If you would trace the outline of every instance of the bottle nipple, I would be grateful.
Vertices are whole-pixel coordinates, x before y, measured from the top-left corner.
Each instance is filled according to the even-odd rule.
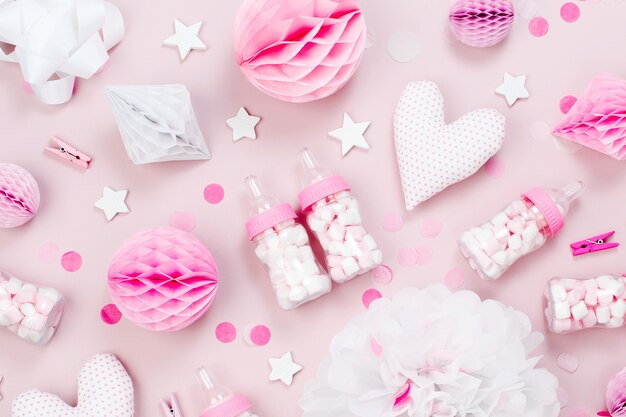
[[[274,197],[265,195],[262,183],[258,179],[255,175],[250,175],[245,178],[245,183],[250,193],[252,200],[252,205],[251,214],[252,216],[266,211],[279,204],[279,201]]]
[[[320,166],[317,161],[315,157],[309,149],[305,147],[303,147],[300,152],[300,159],[301,165],[303,169],[302,185],[305,187],[318,182],[322,180],[331,176],[330,172]]]

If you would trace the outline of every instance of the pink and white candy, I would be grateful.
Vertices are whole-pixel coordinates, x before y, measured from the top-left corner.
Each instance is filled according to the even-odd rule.
[[[595,278],[583,280],[567,278],[556,278],[551,280],[546,287],[545,296],[547,300],[546,316],[550,330],[556,333],[567,333],[583,329],[596,327],[613,328],[619,328],[624,326],[626,313],[626,278],[618,275],[603,275]]]
[[[312,210],[307,216],[307,224],[314,233],[324,250],[330,276],[334,282],[342,283],[369,271],[382,263],[382,253],[374,239],[363,226],[358,201],[347,191],[342,191],[321,200],[312,205]]]
[[[63,298],[57,290],[49,288],[39,288],[31,284],[26,283],[6,273],[0,272],[0,327],[5,327],[24,340],[38,344],[45,344],[51,339],[61,318],[63,307]]]
[[[40,201],[39,189],[37,183],[31,174],[25,169],[13,164],[4,163],[0,163],[0,228],[11,228],[23,225],[30,220],[36,215]]]

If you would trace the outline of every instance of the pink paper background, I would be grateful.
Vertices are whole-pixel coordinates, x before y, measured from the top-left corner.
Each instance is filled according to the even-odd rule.
[[[260,416],[288,417],[301,415],[297,403],[306,381],[313,376],[331,338],[354,316],[362,311],[361,294],[373,286],[389,297],[404,287],[439,282],[452,267],[461,267],[466,277],[465,287],[529,313],[536,329],[545,332],[541,298],[544,282],[554,275],[588,276],[624,270],[623,249],[572,259],[567,243],[615,228],[618,240],[625,240],[626,177],[623,163],[586,149],[571,155],[555,146],[551,138],[541,143],[530,138],[529,126],[540,119],[553,125],[562,117],[558,104],[565,94],[579,95],[597,71],[607,71],[626,77],[624,53],[626,1],[577,2],[582,12],[579,22],[566,23],[558,16],[562,1],[538,1],[538,11],[552,23],[547,37],[535,38],[528,33],[526,20],[518,18],[507,42],[489,50],[470,49],[452,40],[447,30],[447,1],[363,0],[368,27],[375,39],[353,81],[340,94],[316,103],[300,105],[281,103],[263,95],[245,81],[235,65],[231,45],[231,25],[238,5],[237,1],[118,0],[127,25],[127,36],[113,52],[109,70],[80,84],[76,97],[66,106],[46,107],[22,91],[18,67],[0,64],[2,145],[0,160],[20,164],[37,177],[42,195],[41,213],[25,227],[0,231],[0,267],[26,280],[56,287],[67,295],[69,305],[57,335],[48,347],[31,346],[7,333],[0,333],[1,416],[8,416],[12,398],[31,387],[54,392],[67,401],[75,401],[77,375],[84,362],[98,352],[115,352],[134,378],[138,417],[158,416],[158,399],[178,391],[186,417],[200,415],[201,400],[194,370],[204,363],[226,384],[251,398]],[[294,203],[299,185],[296,173],[296,152],[304,144],[313,149],[322,163],[346,178],[363,205],[363,216],[382,247],[396,278],[388,287],[375,284],[366,276],[335,288],[332,294],[295,312],[281,312],[273,299],[270,286],[245,237],[246,204],[243,177],[255,172],[277,196]],[[112,328],[100,322],[99,309],[110,301],[106,289],[106,268],[113,253],[132,232],[166,224],[176,210],[192,211],[197,217],[196,234],[209,246],[221,268],[221,287],[213,308],[197,325],[175,334],[149,333],[124,320]],[[390,125],[396,101],[406,82],[426,78],[437,81],[446,99],[448,121],[475,107],[493,106],[507,117],[507,138],[497,158],[504,165],[503,175],[492,177],[484,170],[408,214],[404,211]],[[519,193],[534,185],[557,186],[574,179],[585,180],[589,189],[571,213],[564,231],[542,251],[519,263],[499,282],[483,283],[469,271],[454,243],[457,236],[467,227],[483,221]],[[103,91],[106,84],[183,83],[189,87],[199,121],[214,156],[213,161],[172,163],[135,166],[128,160]],[[563,415],[580,406],[592,413],[603,407],[604,387],[609,378],[626,364],[626,329],[546,337],[541,364],[556,373],[571,399]],[[188,24],[204,20],[201,36],[211,47],[207,52],[193,52],[182,65],[175,49],[162,47],[160,42],[172,33],[175,16]],[[339,143],[325,135],[340,125],[345,110],[357,121],[373,121],[366,137],[372,147],[369,153],[356,150],[341,160]],[[226,346],[215,340],[214,327],[221,321],[233,321],[241,335],[249,324],[264,323],[274,332],[268,347],[248,347],[240,338]],[[92,168],[84,172],[42,153],[51,134],[57,134],[95,158]],[[395,63],[387,52],[386,39],[398,29],[414,31],[421,41],[419,58],[408,64]],[[259,140],[233,143],[225,121],[243,105],[264,119],[257,129]],[[109,223],[93,205],[106,185],[130,190],[127,202],[132,212]],[[290,388],[268,381],[268,358],[290,351],[304,368]],[[527,75],[531,97],[508,109],[503,98],[494,94],[504,72]],[[38,257],[39,247],[47,242],[55,242],[63,252],[74,250],[83,255],[83,267],[73,274],[62,270],[59,259],[47,264]],[[424,266],[402,267],[396,260],[399,249],[425,244],[433,249],[433,261]],[[222,203],[212,207],[201,197],[205,184],[222,183],[227,195]],[[556,357],[565,351],[580,358],[579,370],[573,376],[556,367]],[[396,234],[383,231],[382,220],[389,211],[403,214],[405,226]],[[441,220],[444,229],[434,240],[421,237],[420,226],[425,219]]]

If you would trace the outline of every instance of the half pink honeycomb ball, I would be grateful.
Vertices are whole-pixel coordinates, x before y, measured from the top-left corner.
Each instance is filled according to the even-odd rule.
[[[452,32],[458,40],[467,45],[480,48],[493,46],[503,41],[508,35],[512,27],[515,15],[514,8],[512,0],[457,0],[452,7],[449,14],[449,18]]]
[[[25,169],[13,164],[5,163],[0,163],[0,228],[11,228],[23,225],[30,220],[36,215],[40,202],[40,195],[37,183],[31,174]]]
[[[189,326],[204,315],[214,300],[218,287],[218,273],[217,266],[211,254],[201,241],[191,234],[174,228],[156,228],[140,232],[129,238],[114,255],[108,271],[108,288],[114,302],[125,317],[139,326],[154,331],[177,331]]]

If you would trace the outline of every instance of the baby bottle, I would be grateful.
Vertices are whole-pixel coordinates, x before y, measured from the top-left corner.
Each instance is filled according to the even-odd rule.
[[[5,272],[0,272],[0,327],[5,327],[22,339],[32,343],[44,345],[49,342],[55,333],[63,312],[64,302],[62,295],[56,290],[51,288],[42,288],[25,282]]]
[[[582,193],[584,186],[581,182],[574,182],[559,190],[545,190],[541,188],[535,188],[525,193],[518,199],[512,202],[502,211],[498,213],[489,221],[477,227],[472,228],[464,232],[458,242],[460,248],[472,268],[485,280],[493,280],[498,278],[513,264],[523,256],[538,249],[544,245],[547,239],[555,235],[562,228],[570,203]]]
[[[304,170],[303,184],[304,188],[299,195],[301,209],[305,216],[307,224],[323,248],[330,277],[335,282],[342,283],[369,271],[382,263],[382,253],[379,249],[374,239],[363,226],[358,201],[351,195],[349,186],[341,176],[333,176],[319,166],[314,157],[308,149],[304,148],[301,151],[301,160]]]
[[[199,417],[259,417],[252,412],[250,402],[246,397],[235,394],[227,388],[218,385],[213,377],[202,367],[197,370],[203,390],[205,410]]]
[[[281,204],[275,198],[264,195],[262,187],[257,178],[249,175],[246,179],[246,184],[252,196],[252,213],[246,225],[249,238],[253,243],[256,256],[265,267],[269,275],[279,306],[285,310],[290,310],[330,292],[332,287],[331,280],[316,259],[310,245],[308,235],[305,229],[296,219],[296,214],[289,204]]]
[[[621,328],[625,325],[626,305],[626,278],[621,275],[603,275],[590,279],[556,278],[549,281],[544,292],[545,300],[545,313],[549,329],[553,332],[562,334],[595,327],[602,328]]]

